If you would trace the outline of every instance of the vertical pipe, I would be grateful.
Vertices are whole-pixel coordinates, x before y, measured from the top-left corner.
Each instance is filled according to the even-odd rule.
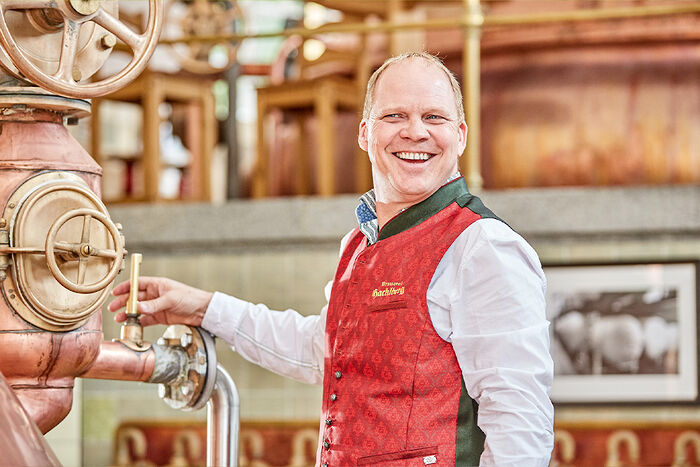
[[[228,84],[229,92],[228,96],[229,100],[228,103],[229,113],[224,126],[224,137],[228,149],[227,180],[226,186],[227,193],[226,200],[236,199],[241,197],[241,187],[239,169],[239,150],[237,126],[236,114],[237,102],[237,79],[241,73],[241,66],[236,60],[233,65],[225,71],[224,75]]]
[[[160,128],[161,118],[159,114],[159,106],[164,100],[164,92],[162,83],[158,79],[154,79],[152,74],[147,74],[142,78],[144,87],[149,90],[143,93],[142,105],[143,107],[143,153],[141,161],[143,170],[144,184],[144,200],[153,202],[159,200],[159,183],[162,163],[161,159],[159,134]]]
[[[463,0],[464,8],[464,23],[465,45],[463,52],[463,83],[466,117],[468,129],[468,136],[466,152],[466,161],[462,160],[462,171],[466,174],[466,178],[469,188],[476,193],[483,187],[483,179],[481,174],[480,147],[480,51],[481,29],[484,23],[484,19],[479,0]]]
[[[233,380],[221,365],[217,365],[216,382],[212,396],[207,405],[208,409],[207,426],[207,467],[236,467],[238,463],[238,442],[240,425],[239,420],[239,396]]]

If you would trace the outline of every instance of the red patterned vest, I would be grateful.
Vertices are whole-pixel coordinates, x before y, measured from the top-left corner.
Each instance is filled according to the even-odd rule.
[[[468,193],[464,180],[460,178],[444,186],[429,198],[401,213],[382,228],[377,243],[370,245],[358,228],[354,231],[341,257],[335,277],[327,315],[325,349],[323,406],[317,465],[328,466],[380,465],[384,466],[477,465],[484,446],[484,435],[476,425],[477,405],[467,394],[453,347],[436,333],[428,312],[426,296],[428,287],[439,262],[454,240],[473,222],[483,217],[495,217],[477,198]]]

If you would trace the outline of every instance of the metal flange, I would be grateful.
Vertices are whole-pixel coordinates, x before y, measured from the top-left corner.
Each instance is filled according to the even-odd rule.
[[[168,377],[160,381],[158,365],[159,360],[156,354],[156,368],[150,382],[159,383],[158,394],[170,407],[185,411],[198,410],[204,407],[212,395],[216,381],[217,361],[214,337],[205,330],[181,325],[173,325],[168,327],[163,335],[158,341],[154,349],[158,353],[160,348],[176,348],[184,350],[185,359],[176,378]],[[167,370],[162,374],[168,374]]]

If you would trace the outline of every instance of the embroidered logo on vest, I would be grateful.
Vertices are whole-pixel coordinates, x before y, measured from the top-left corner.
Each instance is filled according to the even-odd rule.
[[[404,295],[405,289],[402,282],[382,282],[380,288],[375,288],[372,293],[372,298],[382,297],[396,295]]]

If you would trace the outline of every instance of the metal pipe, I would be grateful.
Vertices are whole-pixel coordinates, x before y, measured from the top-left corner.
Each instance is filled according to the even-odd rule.
[[[340,33],[367,33],[417,29],[441,29],[465,27],[470,25],[469,20],[464,18],[440,18],[416,22],[385,22],[368,24],[364,23],[332,23],[312,29],[300,27],[287,29],[277,32],[250,34],[230,34],[191,36],[174,39],[160,39],[159,44],[226,42],[238,42],[245,39],[298,36],[306,38],[321,34]],[[640,7],[589,9],[555,12],[509,15],[487,15],[483,17],[483,27],[560,22],[572,22],[675,15],[700,13],[700,3],[690,5],[656,5]]]
[[[221,365],[217,365],[216,382],[212,396],[207,405],[207,467],[236,467],[238,463],[238,442],[240,425],[239,414],[239,396],[234,381]]]
[[[692,5],[655,5],[640,7],[628,7],[593,9],[586,9],[566,11],[511,15],[494,15],[485,17],[485,26],[501,26],[525,24],[560,22],[568,22],[617,19],[639,17],[662,16],[695,13],[700,12],[700,4]]]
[[[83,373],[77,376],[84,378],[116,380],[137,381],[147,382],[153,374],[156,363],[156,356],[153,349],[143,352],[133,351],[120,342],[103,341],[101,345],[99,354],[92,365]]]
[[[463,69],[463,83],[465,107],[468,130],[466,153],[466,159],[462,158],[461,165],[462,173],[466,174],[466,180],[469,187],[473,192],[479,192],[483,186],[483,179],[481,173],[480,114],[481,110],[480,97],[480,72],[481,26],[485,20],[479,0],[463,0],[464,4],[465,44],[462,61]]]

